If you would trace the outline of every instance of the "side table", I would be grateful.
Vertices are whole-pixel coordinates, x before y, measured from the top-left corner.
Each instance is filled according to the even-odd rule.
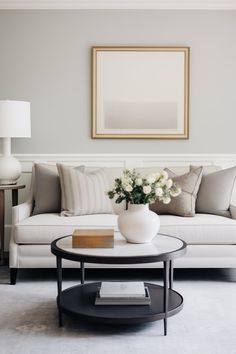
[[[12,206],[16,206],[18,203],[18,190],[21,189],[25,188],[25,185],[0,185],[0,239],[1,243],[0,258],[0,265],[4,265],[4,238],[5,218],[5,191],[10,190],[12,191]]]

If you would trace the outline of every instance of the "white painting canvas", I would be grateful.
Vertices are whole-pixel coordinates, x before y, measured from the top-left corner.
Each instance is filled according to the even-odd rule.
[[[188,66],[189,48],[93,48],[93,137],[144,138],[188,138]]]

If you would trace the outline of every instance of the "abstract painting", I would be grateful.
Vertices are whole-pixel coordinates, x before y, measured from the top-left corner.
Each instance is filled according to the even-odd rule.
[[[125,138],[188,139],[189,122],[189,47],[92,47],[93,72],[92,79],[92,92],[93,96],[92,103],[92,138]]]

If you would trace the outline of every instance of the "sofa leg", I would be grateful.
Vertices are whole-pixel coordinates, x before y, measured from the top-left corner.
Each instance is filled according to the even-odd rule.
[[[15,285],[16,284],[17,274],[18,269],[16,268],[10,268],[10,283],[11,285]]]

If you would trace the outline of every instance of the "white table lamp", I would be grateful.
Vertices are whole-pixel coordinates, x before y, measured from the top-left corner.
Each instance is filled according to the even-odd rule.
[[[22,169],[19,161],[11,155],[11,138],[18,137],[30,137],[31,135],[30,107],[30,103],[22,101],[0,100],[0,138],[2,138],[2,155],[0,158],[0,184],[4,184],[7,185],[11,184],[15,184],[18,178],[20,177]]]

